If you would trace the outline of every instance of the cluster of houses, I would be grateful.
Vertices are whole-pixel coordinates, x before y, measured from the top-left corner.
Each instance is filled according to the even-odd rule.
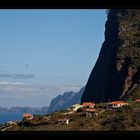
[[[80,104],[82,105],[78,104],[71,106],[73,107],[73,111],[76,111],[80,108],[85,108],[86,116],[87,117],[96,116],[101,113],[105,111],[106,110],[105,109],[100,110],[100,111],[96,109],[95,108],[96,104],[95,104],[92,102],[83,102],[85,103]],[[108,110],[110,110],[115,109],[121,107],[125,105],[127,105],[129,104],[123,101],[115,101],[107,103],[105,107],[107,111]],[[138,100],[134,102],[138,102],[139,101],[140,103],[140,100]]]
[[[130,105],[126,102],[122,101],[112,101],[114,102],[110,102],[106,104],[105,108],[99,111],[100,110],[97,110],[96,106],[97,105],[92,102],[85,102],[81,104],[76,104],[71,107],[71,109],[67,109],[70,111],[66,113],[62,113],[65,114],[70,114],[76,112],[78,112],[76,111],[80,108],[84,109],[86,113],[86,117],[89,117],[96,116],[101,113],[105,111],[106,110],[110,110],[114,109],[119,108],[125,105]],[[62,118],[56,121],[58,122],[55,123],[60,124],[64,124],[68,125],[70,120],[71,119],[64,117],[66,118]],[[31,120],[35,117],[31,114],[29,113],[25,113],[22,116],[24,121],[25,120]],[[8,127],[11,126],[15,126],[17,125],[17,121],[10,121],[6,123],[7,128]],[[42,118],[45,120],[50,120],[50,116],[46,116]],[[133,102],[135,103],[140,103],[140,99],[138,99]],[[3,127],[2,125],[1,127]]]
[[[103,113],[105,110],[106,108],[106,110],[110,110],[114,109],[119,108],[125,105],[127,105],[129,104],[123,101],[113,101],[115,102],[110,102],[106,104],[105,109],[98,110],[96,109],[95,108],[96,104],[92,102],[84,102],[81,104],[76,104],[72,106],[71,111],[70,109],[67,110],[70,110],[69,112],[65,113],[62,114],[70,114],[76,112],[78,112],[76,111],[80,108],[83,108],[84,109],[86,113],[86,117],[98,116],[96,115]],[[58,122],[62,122],[68,124],[69,121],[70,120],[65,118],[63,119],[58,120]]]
[[[66,114],[70,114],[76,112],[78,112],[76,111],[80,108],[84,108],[84,109],[86,113],[86,117],[89,117],[96,116],[101,113],[105,111],[105,109],[100,110],[100,111],[95,109],[96,104],[92,102],[85,102],[81,104],[76,104],[71,107],[71,110],[69,109],[67,109],[71,111],[67,112],[68,113],[63,113],[64,115]],[[111,109],[122,107],[123,105],[127,105],[129,104],[123,101],[115,101],[113,102],[107,103],[107,104],[106,108],[109,109],[110,109],[113,108]],[[70,119],[65,117],[65,118],[58,119],[56,123],[57,124],[64,124],[68,125],[70,120]],[[23,113],[23,120],[31,120],[33,119],[33,115],[29,113],[25,113],[24,115]],[[43,117],[44,120],[48,120],[48,117]]]

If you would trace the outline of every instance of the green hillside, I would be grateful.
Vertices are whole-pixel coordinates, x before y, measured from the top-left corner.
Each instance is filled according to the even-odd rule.
[[[96,104],[95,109],[99,112],[104,109],[106,110],[104,112],[100,113],[97,115],[90,117],[86,117],[86,113],[84,108],[81,108],[77,110],[78,111],[71,114],[63,114],[69,111],[63,110],[42,116],[43,115],[34,116],[34,119],[30,120],[23,120],[18,122],[17,125],[11,127],[6,129],[5,131],[140,131],[140,117],[139,119],[140,113],[140,103],[136,103],[131,101],[129,102],[128,100],[129,105],[120,107],[120,108],[109,110],[105,109],[106,104],[107,103],[104,103]],[[69,120],[69,124],[65,124],[58,123],[59,118],[60,119],[65,119],[63,118],[68,118]],[[46,119],[43,118],[45,117]]]

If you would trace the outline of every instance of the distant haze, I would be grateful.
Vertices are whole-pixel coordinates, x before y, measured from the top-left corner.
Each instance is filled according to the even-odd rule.
[[[86,84],[90,73],[97,59],[99,51],[100,51],[101,45],[104,40],[104,31],[105,27],[106,15],[105,9],[79,10],[46,10],[21,10],[11,10],[1,9],[0,12],[0,77],[0,107],[21,106],[30,106],[34,107],[49,106],[51,99],[58,95],[68,91],[77,91]]]

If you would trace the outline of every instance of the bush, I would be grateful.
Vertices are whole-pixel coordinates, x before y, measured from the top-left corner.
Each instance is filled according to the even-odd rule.
[[[60,113],[64,113],[69,112],[67,110],[63,109],[58,111]]]
[[[83,112],[84,110],[82,107],[80,108],[79,109],[78,107],[77,112]]]
[[[106,107],[106,103],[101,103],[94,105],[98,108],[105,108]]]

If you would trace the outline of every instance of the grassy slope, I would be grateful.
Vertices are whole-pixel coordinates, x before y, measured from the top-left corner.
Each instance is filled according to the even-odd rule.
[[[52,113],[49,115],[51,116],[49,121],[43,121],[42,117],[35,117],[37,118],[29,121],[27,122],[35,125],[33,126],[27,126],[26,127],[27,123],[26,121],[26,125],[24,121],[21,122],[26,126],[20,126],[21,123],[19,123],[19,126],[15,126],[7,130],[8,131],[140,131],[140,117],[139,119],[140,113],[140,105],[132,103],[131,106],[125,106],[116,110],[107,110],[97,116],[90,117],[86,118],[85,116],[85,112],[84,111],[71,114],[65,115],[62,114],[62,111],[58,112]],[[65,117],[69,118],[71,120],[69,124],[70,125],[62,124],[55,124],[56,121],[61,118],[65,118]],[[98,104],[98,108],[96,109],[98,109],[103,106]]]

